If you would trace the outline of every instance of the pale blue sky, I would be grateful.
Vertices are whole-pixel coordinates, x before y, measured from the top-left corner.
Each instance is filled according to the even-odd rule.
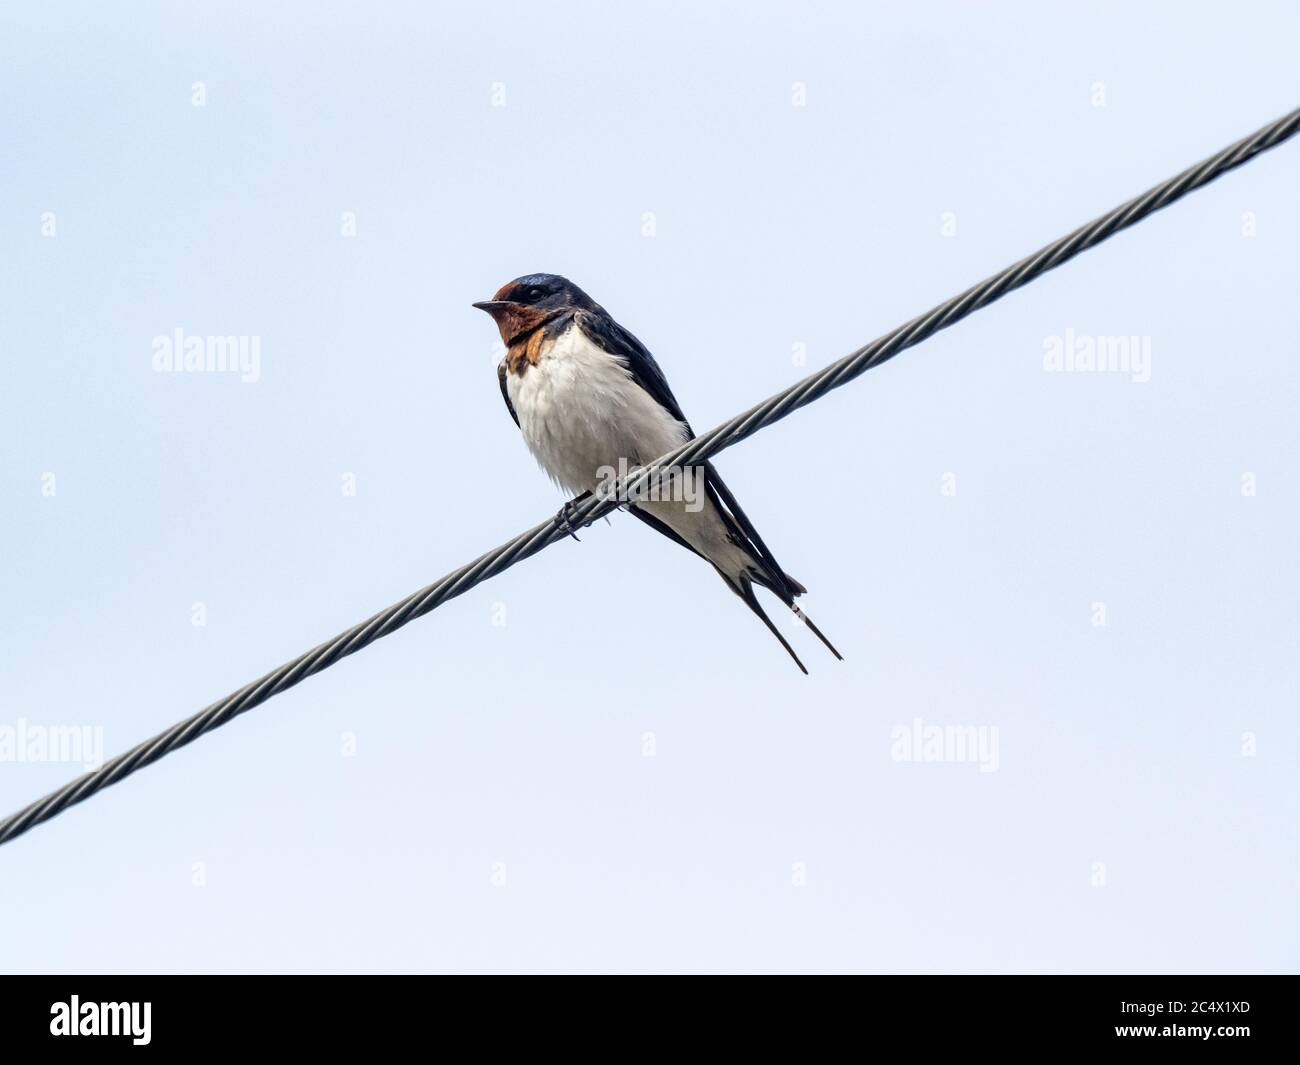
[[[0,850],[0,969],[123,971],[1217,971],[1294,970],[1300,955],[1297,684],[1300,143],[1282,147],[721,457],[719,466],[847,661],[790,627],[813,676],[804,678],[706,566],[624,516],[550,550]],[[468,305],[524,271],[560,271],[584,287],[654,350],[694,425],[705,429],[1297,105],[1296,5],[1074,4],[546,4],[6,4],[0,11],[0,494],[1,726],[91,724],[114,755],[555,511],[562,501],[527,454],[496,390],[492,323]],[[151,340],[174,330],[260,337],[261,378],[152,372]],[[997,728],[998,769],[895,761],[891,732],[914,722]],[[1044,372],[1044,345],[1066,334],[1150,338],[1151,377]],[[66,782],[77,766],[0,762],[0,815]]]

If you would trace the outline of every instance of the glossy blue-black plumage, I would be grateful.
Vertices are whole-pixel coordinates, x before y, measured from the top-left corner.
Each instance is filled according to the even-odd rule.
[[[686,427],[689,439],[695,435],[660,366],[646,347],[573,282],[557,274],[537,273],[522,276],[502,287],[494,299],[520,303],[538,312],[538,327],[556,336],[576,327],[592,343],[623,363],[634,382]],[[705,490],[727,528],[729,537],[751,555],[758,567],[752,578],[773,592],[788,606],[794,607],[794,598],[806,592],[802,585],[785,573],[710,461],[702,465]],[[787,641],[766,615],[746,581],[739,587],[723,574],[724,579],[779,640],[802,670],[807,671]],[[675,542],[698,554],[694,547],[666,525],[632,503],[629,512]],[[500,387],[512,419],[519,420],[510,402],[503,372]],[[808,626],[838,658],[840,654],[802,613]]]

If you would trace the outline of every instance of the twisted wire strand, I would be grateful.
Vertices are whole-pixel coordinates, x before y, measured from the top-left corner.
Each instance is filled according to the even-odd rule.
[[[700,463],[989,304],[1296,134],[1300,129],[1300,108],[1078,229],[691,441],[646,467],[632,471],[610,491],[575,502],[567,513],[569,525],[587,525],[653,488],[676,467]],[[558,514],[285,664],[17,812],[0,822],[0,846],[7,842],[333,664],[569,535]]]

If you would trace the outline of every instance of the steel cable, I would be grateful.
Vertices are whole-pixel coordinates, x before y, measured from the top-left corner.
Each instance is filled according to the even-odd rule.
[[[1052,243],[1037,252],[693,440],[646,467],[633,471],[608,493],[575,502],[567,513],[569,525],[584,525],[624,505],[624,501],[648,491],[676,467],[702,462],[1025,284],[1294,135],[1300,128],[1299,108],[1240,141]],[[1,845],[260,704],[569,535],[558,514],[280,667],[1,821]]]

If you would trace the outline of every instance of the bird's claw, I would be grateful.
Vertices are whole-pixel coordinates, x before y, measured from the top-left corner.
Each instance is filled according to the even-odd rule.
[[[555,519],[561,532],[573,538],[576,542],[581,542],[577,536],[571,521],[576,508],[574,500],[568,500],[557,514]]]

